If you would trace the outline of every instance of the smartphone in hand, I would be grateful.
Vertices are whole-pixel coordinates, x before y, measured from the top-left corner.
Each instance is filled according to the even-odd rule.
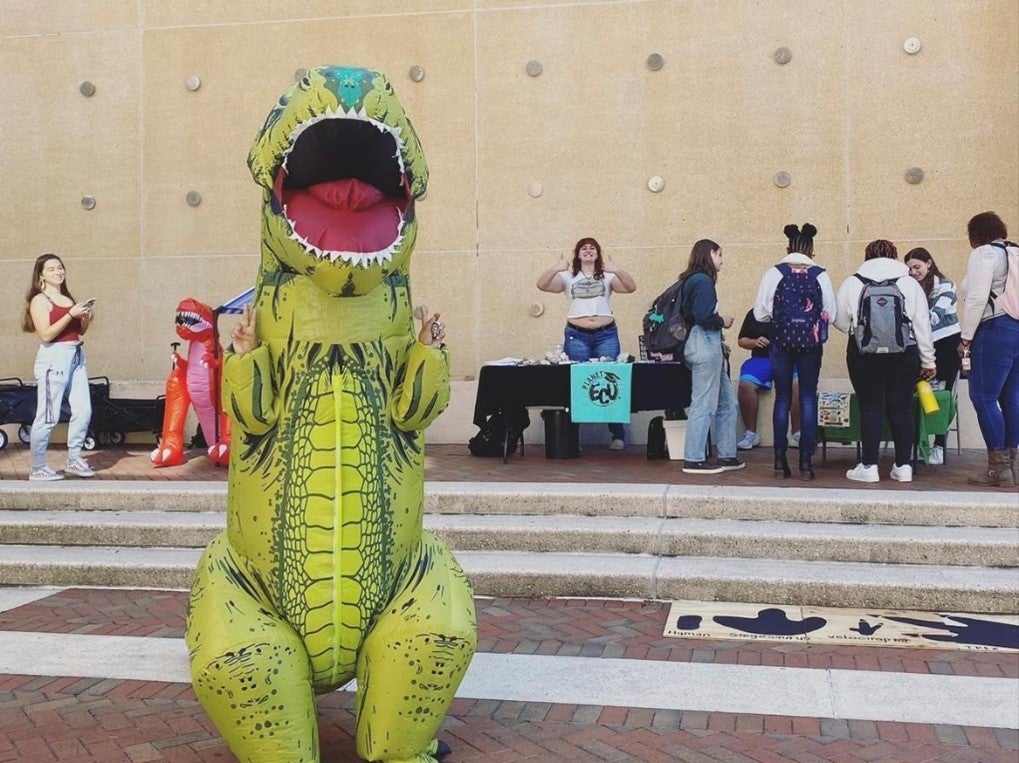
[[[96,298],[89,298],[81,303],[81,307],[85,309],[91,309],[97,301]]]

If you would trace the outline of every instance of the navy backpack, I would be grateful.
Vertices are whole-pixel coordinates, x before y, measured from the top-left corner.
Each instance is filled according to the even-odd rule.
[[[770,332],[771,343],[777,348],[784,351],[805,352],[815,349],[822,343],[821,329],[823,305],[823,297],[818,277],[825,270],[818,266],[803,267],[782,263],[775,266],[783,274],[774,294]]]

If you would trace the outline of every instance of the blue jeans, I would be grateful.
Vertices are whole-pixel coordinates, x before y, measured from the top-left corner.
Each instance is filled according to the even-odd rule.
[[[563,350],[570,360],[577,362],[589,361],[593,358],[610,357],[614,361],[619,355],[621,350],[616,323],[590,331],[582,331],[568,324],[565,328]],[[617,423],[607,424],[612,439],[625,440],[625,435],[624,425]]]
[[[814,453],[816,441],[817,401],[817,387],[823,352],[822,344],[811,352],[798,352],[781,350],[771,345],[770,356],[773,367],[775,395],[773,414],[774,448],[777,454],[784,453],[788,446],[787,434],[792,397],[792,385],[795,372],[799,380],[799,392],[801,431],[799,445],[800,462],[808,462]]]
[[[41,345],[37,354],[34,370],[37,381],[37,409],[30,435],[31,461],[32,468],[46,466],[46,451],[52,431],[59,420],[63,398],[68,388],[71,415],[68,426],[68,460],[79,459],[91,418],[91,403],[84,351],[82,344],[66,342],[57,342]]]
[[[1019,447],[1019,321],[1007,315],[1003,315],[981,323],[973,338],[971,349],[971,370],[968,375],[969,393],[986,447],[990,450]]]
[[[721,332],[694,325],[686,342],[684,356],[686,363],[691,368],[692,386],[691,405],[687,423],[684,456],[685,461],[698,462],[706,460],[707,439],[712,427],[718,458],[734,458],[736,454],[736,424],[738,407],[735,391],[726,373],[721,344]]]

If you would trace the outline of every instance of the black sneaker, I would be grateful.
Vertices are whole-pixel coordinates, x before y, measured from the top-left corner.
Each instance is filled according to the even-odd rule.
[[[712,465],[705,461],[696,462],[690,461],[685,461],[682,470],[684,473],[699,474],[718,474],[726,470],[720,465],[716,466]]]
[[[736,458],[720,458],[716,460],[719,471],[730,471],[739,470],[745,468],[746,464]]]

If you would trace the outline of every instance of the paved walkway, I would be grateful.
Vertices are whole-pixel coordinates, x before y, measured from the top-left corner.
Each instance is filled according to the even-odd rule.
[[[1019,653],[829,646],[766,642],[687,640],[662,637],[669,605],[656,601],[479,599],[479,653],[471,679],[454,702],[440,735],[454,750],[447,763],[530,761],[1010,761],[1019,760],[1019,729],[1007,717],[1019,695]],[[186,594],[180,591],[85,589],[0,589],[0,761],[64,762],[234,761],[188,686],[181,641]],[[589,447],[577,460],[547,460],[540,445],[509,461],[469,457],[464,446],[429,446],[425,477],[431,481],[601,482],[719,484],[719,478],[683,475],[677,462],[646,460],[642,447],[618,452]],[[149,465],[145,446],[94,451],[88,458],[103,480],[225,480],[226,470],[213,467],[196,451],[181,468],[156,470]],[[323,761],[355,761],[353,694],[340,691],[319,699]],[[917,481],[907,486],[883,478],[878,489],[970,491],[964,477],[982,462],[982,452],[951,453],[948,466],[920,468]],[[760,448],[747,455],[748,469],[724,475],[724,484],[799,487],[805,483],[772,479],[769,452]],[[810,487],[856,487],[841,476],[854,460],[852,450],[837,449]],[[26,479],[27,451],[14,442],[0,453],[0,479]],[[131,660],[133,653],[164,656]]]
[[[664,603],[609,600],[479,599],[479,676],[455,702],[440,735],[455,748],[448,761],[770,761],[869,760],[1016,761],[1019,733],[1005,721],[992,727],[951,722],[958,713],[1009,712],[1008,696],[983,708],[966,686],[986,687],[990,696],[1019,677],[1017,654],[910,649],[807,647],[785,643],[688,641],[661,636],[668,608]],[[181,639],[186,593],[175,591],[78,589],[21,591],[7,596],[42,597],[0,613],[0,644],[5,631],[23,631],[28,640],[9,635],[0,663],[0,761],[233,761],[186,684],[186,662]],[[774,697],[810,706],[809,691],[787,692],[782,683],[791,679],[806,687],[814,675],[823,686],[850,677],[883,690],[868,700],[875,708],[859,714],[881,717],[881,707],[928,714],[928,722],[846,717],[842,713],[785,715],[704,708],[712,696],[769,695],[753,677],[775,670]],[[497,661],[503,654],[523,667],[543,654],[554,675],[534,671],[527,685],[557,684],[562,695],[579,687],[594,697],[612,689],[611,668],[618,690],[632,696],[670,697],[667,708],[639,700],[616,704],[536,698],[506,699],[507,668]],[[24,641],[36,642],[50,654],[61,652],[59,639],[113,640],[127,661],[126,674],[104,666],[97,676],[89,665],[105,662],[101,648],[84,657],[77,641],[66,658],[83,666],[60,677],[11,668]],[[338,691],[319,701],[324,761],[354,761],[352,694]],[[692,683],[668,681],[677,670],[686,675],[709,669],[720,677],[713,693]],[[889,702],[894,686],[919,681],[927,697]],[[138,660],[138,649],[124,649],[125,636],[150,643],[162,659]],[[644,677],[635,686],[619,681],[620,666]],[[569,676],[554,669],[556,660],[569,661]],[[698,708],[684,709],[693,696]],[[949,701],[958,686],[957,703]]]
[[[523,457],[516,453],[505,465],[500,458],[477,458],[470,455],[465,445],[428,445],[426,452],[426,479],[433,481],[628,483],[759,486],[796,488],[801,487],[853,489],[979,491],[999,492],[998,488],[979,488],[967,484],[966,479],[986,464],[986,452],[977,450],[949,451],[947,465],[933,467],[920,464],[913,483],[899,483],[887,477],[892,462],[890,448],[880,464],[882,480],[872,486],[845,480],[845,471],[855,465],[855,449],[845,447],[829,447],[827,465],[815,464],[817,479],[809,484],[796,479],[778,480],[772,476],[771,448],[759,448],[739,454],[748,463],[746,469],[721,475],[689,475],[681,473],[681,461],[647,460],[644,446],[629,446],[622,451],[610,451],[605,447],[587,447],[577,459],[546,459],[543,445],[527,445]],[[148,459],[149,447],[141,444],[113,448],[103,448],[84,455],[102,480],[177,480],[226,481],[226,469],[212,465],[200,450],[189,451],[185,464],[178,467],[154,469]],[[0,454],[0,480],[26,480],[29,469],[28,448],[15,439]],[[58,468],[67,456],[58,446],[50,451],[50,465]]]

